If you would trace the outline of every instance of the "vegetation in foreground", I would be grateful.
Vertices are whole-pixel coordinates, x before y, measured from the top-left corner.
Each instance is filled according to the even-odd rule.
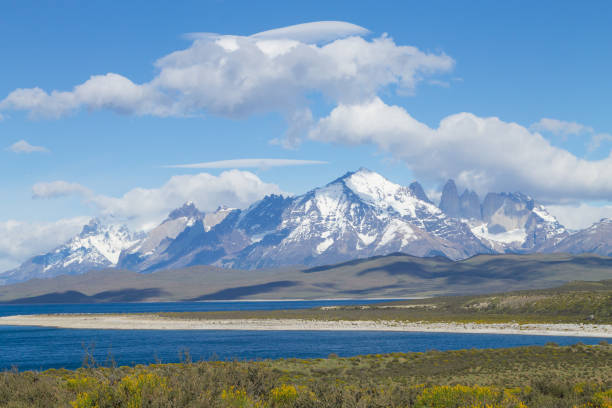
[[[89,364],[79,370],[50,370],[42,372],[25,372],[11,371],[0,373],[0,405],[4,407],[99,407],[424,407],[555,407],[612,407],[612,346],[605,344],[594,346],[576,345],[565,348],[550,344],[546,346],[488,350],[430,351],[426,353],[399,353],[341,358],[331,355],[326,359],[286,359],[251,362],[189,362],[129,367],[99,367]]]
[[[502,323],[512,322],[525,323],[577,323],[612,324],[612,280],[594,282],[572,282],[557,288],[549,289],[509,292],[490,295],[448,296],[425,299],[380,303],[360,306],[325,307],[297,310],[199,312],[158,313],[159,316],[178,319],[252,319],[261,318],[284,319],[335,320],[369,320],[457,322]]]

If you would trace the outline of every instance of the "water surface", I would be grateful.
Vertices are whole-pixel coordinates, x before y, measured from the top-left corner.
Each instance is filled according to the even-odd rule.
[[[603,339],[570,337],[519,335],[352,331],[303,331],[167,330],[123,330],[69,329],[30,327],[0,326],[0,371],[14,367],[20,370],[35,370],[51,368],[64,368],[73,369],[81,366],[85,355],[90,354],[100,363],[107,364],[112,360],[121,365],[143,364],[157,362],[179,362],[184,352],[188,352],[193,360],[220,359],[253,360],[271,358],[323,358],[332,353],[342,356],[380,353],[481,348],[497,348],[544,344],[552,340],[561,345],[575,344],[580,341],[586,344],[596,344]],[[159,312],[295,309],[334,305],[362,304],[374,301],[354,300],[334,300],[330,301],[194,302],[152,303],[121,303],[80,305],[0,305],[0,315],[59,313],[146,313]]]

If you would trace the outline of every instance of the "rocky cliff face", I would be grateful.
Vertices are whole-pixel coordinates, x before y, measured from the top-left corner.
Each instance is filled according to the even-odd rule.
[[[448,180],[443,189],[440,203],[439,207],[444,213],[450,217],[455,218],[461,218],[461,207],[460,200],[457,188],[453,180]]]
[[[472,222],[472,231],[484,242],[497,252],[530,252],[537,251],[545,245],[554,245],[569,234],[565,228],[549,213],[545,207],[537,203],[530,197],[520,193],[488,193],[482,203],[481,212],[482,216],[481,220]]]

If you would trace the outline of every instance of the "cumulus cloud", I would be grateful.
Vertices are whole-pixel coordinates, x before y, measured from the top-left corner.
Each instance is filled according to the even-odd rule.
[[[25,153],[27,154],[37,152],[50,152],[46,147],[32,145],[25,140],[21,140],[14,143],[10,146],[7,149],[15,153]]]
[[[78,195],[89,196],[92,194],[91,190],[79,184],[60,180],[57,181],[36,183],[32,188],[32,197],[36,199],[40,199],[55,198],[78,194]]]
[[[357,104],[341,104],[311,130],[308,136],[314,140],[352,145],[361,144],[372,144],[402,160],[414,171],[417,177],[427,180],[439,180],[453,177],[459,184],[480,192],[493,191],[522,191],[542,199],[609,199],[612,195],[612,156],[596,161],[582,159],[565,150],[553,146],[541,135],[515,123],[505,122],[496,117],[482,118],[469,113],[461,113],[444,117],[437,128],[431,128],[415,119],[401,107],[387,105],[377,97],[367,103]]]
[[[266,195],[283,193],[277,185],[264,182],[251,172],[236,170],[228,170],[217,176],[205,173],[173,176],[163,186],[156,188],[134,188],[119,198],[96,194],[79,184],[62,181],[47,183],[38,183],[33,186],[33,196],[41,198],[51,198],[75,194],[81,196],[85,202],[94,207],[99,215],[115,222],[126,223],[132,228],[138,230],[146,230],[154,227],[167,216],[170,211],[180,206],[187,201],[193,201],[201,211],[213,211],[221,205],[237,208],[243,208]]]
[[[26,259],[39,254],[44,253],[65,242],[79,232],[89,219],[88,217],[73,217],[75,218],[63,219],[52,222],[24,222],[12,220],[4,221],[0,222],[0,272],[4,271],[17,266]]]
[[[138,84],[119,74],[96,75],[69,91],[45,91],[39,88],[18,89],[10,93],[0,104],[0,110],[24,110],[35,116],[58,117],[82,108],[93,110],[108,109],[121,113],[140,115],[175,116],[206,113],[235,118],[247,116],[254,113],[274,111],[282,113],[290,123],[298,119],[306,123],[310,113],[307,95],[317,93],[336,103],[353,103],[372,98],[382,89],[390,86],[403,92],[412,92],[418,82],[426,76],[451,70],[455,62],[447,55],[424,52],[412,46],[398,45],[386,35],[371,39],[363,38],[369,32],[364,28],[345,22],[314,22],[267,31],[248,36],[208,34],[191,34],[192,44],[186,49],[174,52],[161,58],[155,64],[159,72],[150,82]],[[288,131],[294,145],[299,139],[294,133],[305,127],[302,125]]]
[[[278,159],[262,158],[264,159],[237,159],[217,161],[190,164],[168,165],[163,167],[172,168],[210,169],[219,169],[230,168],[234,169],[241,168],[264,168],[286,166],[314,165],[321,164],[328,164],[324,161],[308,160]]]

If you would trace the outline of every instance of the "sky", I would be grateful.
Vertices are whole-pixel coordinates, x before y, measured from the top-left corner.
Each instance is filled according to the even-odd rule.
[[[297,2],[275,1],[157,1],[103,2],[6,0],[0,3],[0,163],[2,200],[0,204],[0,271],[11,268],[33,255],[53,248],[72,236],[93,216],[142,230],[153,228],[170,210],[191,199],[205,212],[223,205],[242,208],[270,193],[300,194],[364,166],[403,186],[418,180],[435,199],[447,178],[479,193],[520,191],[543,203],[569,228],[583,228],[603,217],[612,217],[612,81],[608,78],[612,69],[612,6],[609,2],[521,1],[496,2],[484,1],[373,1]]]

